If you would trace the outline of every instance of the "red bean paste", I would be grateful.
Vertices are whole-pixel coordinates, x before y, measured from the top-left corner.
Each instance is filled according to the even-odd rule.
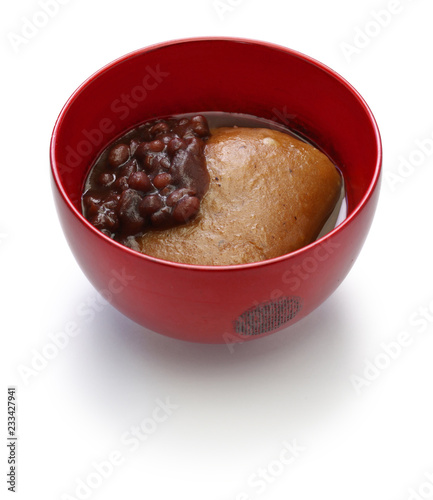
[[[205,140],[211,136],[206,118],[200,115],[189,118],[171,119],[161,119],[150,121],[128,133],[107,149],[98,160],[89,175],[82,201],[84,215],[94,226],[110,237],[127,245],[127,240],[139,235],[147,230],[168,228],[191,221],[198,213],[201,201],[209,186],[209,179],[204,152]]]

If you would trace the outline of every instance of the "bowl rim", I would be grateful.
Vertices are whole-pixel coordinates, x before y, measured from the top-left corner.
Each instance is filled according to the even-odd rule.
[[[364,99],[356,89],[341,75],[323,63],[311,57],[296,50],[271,42],[247,38],[219,36],[211,36],[207,37],[194,37],[175,39],[157,43],[137,49],[117,58],[99,69],[86,79],[71,95],[62,108],[56,120],[52,133],[50,143],[50,164],[52,177],[56,187],[67,207],[81,223],[97,237],[125,252],[134,258],[143,259],[163,266],[193,271],[230,272],[272,265],[297,256],[324,243],[337,233],[344,230],[358,216],[373,194],[379,182],[381,171],[383,154],[381,137],[375,117]],[[239,43],[258,45],[287,53],[308,63],[323,71],[342,85],[354,96],[368,117],[374,133],[376,145],[376,160],[373,177],[362,199],[345,219],[327,234],[309,244],[289,253],[269,259],[250,263],[218,266],[189,264],[175,262],[161,259],[141,253],[117,242],[104,234],[92,225],[72,203],[63,186],[56,160],[56,139],[65,117],[69,109],[87,86],[104,73],[127,60],[134,58],[143,54],[179,44],[210,42],[208,41]]]

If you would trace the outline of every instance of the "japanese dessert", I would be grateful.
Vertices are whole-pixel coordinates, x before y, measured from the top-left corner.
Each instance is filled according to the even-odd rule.
[[[83,197],[83,212],[90,222],[116,240],[148,255],[175,262],[200,265],[230,265],[257,262],[289,253],[310,243],[316,239],[340,198],[342,183],[341,175],[333,163],[315,147],[287,133],[267,128],[235,126],[214,128],[210,131],[206,119],[201,115],[195,117],[152,121],[140,127],[118,141],[102,155],[89,175]]]

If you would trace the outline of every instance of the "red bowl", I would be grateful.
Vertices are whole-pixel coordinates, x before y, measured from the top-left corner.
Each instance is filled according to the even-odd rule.
[[[368,233],[377,203],[382,154],[380,136],[374,117],[361,96],[340,76],[319,62],[287,48],[253,40],[226,38],[199,38],[173,41],[138,50],[115,61],[95,73],[76,90],[61,111],[53,131],[50,153],[55,201],[65,236],[81,268],[99,292],[124,314],[147,328],[175,338],[204,343],[219,343],[249,340],[271,334],[303,318],[319,305],[337,288],[351,268]],[[252,264],[228,266],[199,266],[174,263],[143,255],[117,243],[94,228],[81,214],[80,199],[86,175],[93,160],[108,143],[132,127],[148,119],[166,115],[208,111],[245,113],[282,123],[308,138],[326,153],[342,171],[346,184],[348,209],[347,218],[330,233],[302,249],[280,257]]]

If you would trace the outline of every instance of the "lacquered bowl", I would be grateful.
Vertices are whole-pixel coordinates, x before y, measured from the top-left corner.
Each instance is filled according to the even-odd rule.
[[[340,76],[319,62],[287,48],[259,41],[228,38],[201,38],[172,41],[148,47],[124,56],[99,70],[77,89],[62,109],[53,131],[50,154],[55,201],[63,230],[72,251],[83,271],[99,292],[126,316],[149,329],[175,338],[204,343],[225,343],[255,339],[288,327],[314,310],[336,289],[346,276],[360,251],[371,225],[378,197],[382,154],[379,131],[372,113],[358,92]],[[252,264],[219,267],[187,265],[160,260],[139,253],[117,243],[94,228],[82,215],[80,200],[84,181],[92,162],[108,143],[132,127],[152,118],[176,114],[208,111],[244,113],[273,120],[292,129],[321,148],[341,170],[346,186],[348,211],[346,219],[328,234],[302,249],[280,257]]]

